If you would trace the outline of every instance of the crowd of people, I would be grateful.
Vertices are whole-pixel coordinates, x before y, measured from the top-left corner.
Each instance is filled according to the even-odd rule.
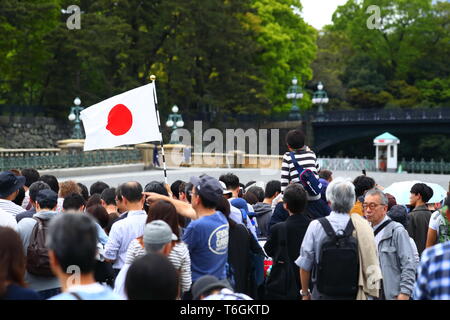
[[[280,180],[271,180],[263,187],[253,181],[243,184],[235,173],[222,174],[218,179],[204,174],[186,181],[177,180],[169,186],[154,180],[144,186],[133,180],[112,187],[100,180],[88,187],[75,181],[60,181],[53,175],[41,175],[35,168],[0,172],[0,299],[50,300],[252,300],[277,299],[318,300],[325,299],[348,300],[399,300],[450,299],[450,279],[448,270],[450,265],[450,196],[438,203],[429,203],[434,191],[424,183],[417,183],[410,190],[410,205],[398,205],[394,196],[383,193],[382,181],[377,182],[364,174],[352,180],[341,177],[334,178],[331,171],[320,168],[314,152],[305,144],[302,131],[292,130],[286,136],[288,151],[283,158]]]

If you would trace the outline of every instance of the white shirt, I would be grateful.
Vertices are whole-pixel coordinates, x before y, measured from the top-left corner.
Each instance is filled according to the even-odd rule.
[[[0,208],[9,213],[14,217],[18,214],[23,212],[27,210],[25,210],[20,206],[9,200],[1,199],[0,200]]]
[[[5,227],[9,227],[17,231],[17,223],[15,218],[9,213],[1,209],[0,210],[0,226]]]
[[[128,211],[128,215],[127,218],[120,220],[113,224],[109,234],[109,239],[105,246],[104,258],[111,260],[116,260],[112,267],[115,269],[121,269],[125,263],[126,253],[131,241],[143,235],[147,217],[147,213],[143,210],[138,211]]]
[[[22,207],[24,210],[28,210],[26,209],[29,203],[30,199],[29,195],[29,191],[28,189],[25,193],[25,196],[22,202]]]
[[[429,223],[429,228],[436,231],[439,231],[439,226],[441,225],[445,225],[445,220],[442,216],[440,212],[441,211],[435,211],[431,216]]]

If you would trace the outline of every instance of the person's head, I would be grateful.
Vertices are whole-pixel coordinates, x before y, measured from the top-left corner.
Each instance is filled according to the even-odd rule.
[[[97,193],[94,193],[88,200],[86,203],[86,208],[92,206],[96,205],[100,205],[102,204],[101,199],[101,195]]]
[[[281,182],[277,180],[270,180],[266,185],[265,189],[264,198],[268,199],[272,199],[271,200],[278,196],[281,192]]]
[[[85,202],[83,197],[78,193],[73,193],[68,195],[64,198],[63,205],[63,211],[66,212],[72,211],[79,212],[83,212],[85,208]]]
[[[363,175],[356,177],[353,182],[353,183],[355,187],[355,192],[356,198],[357,198],[364,195],[367,191],[374,188],[375,186],[375,181],[373,178],[365,176],[366,175]]]
[[[370,189],[365,195],[363,206],[364,214],[369,222],[371,222],[373,226],[379,224],[385,217],[387,213],[388,204],[388,200],[385,194],[381,190],[377,189]]]
[[[333,180],[332,177],[332,172],[330,170],[322,169],[321,169],[319,173],[319,178],[321,178],[329,182],[331,182]]]
[[[226,198],[222,197],[219,202],[217,206],[216,210],[222,212],[227,219],[229,222],[230,220],[230,211],[231,209],[229,201]]]
[[[22,188],[19,188],[18,192],[14,200],[12,200],[13,202],[19,206],[22,206],[23,201],[25,197],[25,187],[20,187]]]
[[[216,208],[220,201],[223,196],[223,190],[221,185],[218,180],[205,174],[198,177],[191,177],[190,181],[193,185],[192,194],[192,199],[191,203],[195,211],[206,209],[212,210]]]
[[[179,193],[179,186],[184,182],[180,180],[176,180],[171,186],[170,188],[172,193],[173,198],[180,200]]]
[[[25,183],[25,177],[21,176],[15,176],[12,172],[8,171],[4,171],[0,173],[0,199],[10,200],[11,201],[15,199],[19,193],[19,189],[23,187]]]
[[[93,274],[96,265],[97,243],[98,242],[97,229],[94,221],[89,215],[79,214],[67,213],[55,216],[50,222],[47,237],[47,245],[49,252],[50,266],[54,274],[58,277],[63,288],[67,285],[66,279],[72,274],[73,270],[69,271],[71,266],[76,266],[82,274]]]
[[[229,199],[233,197],[233,195],[232,191],[228,190],[224,182],[219,180],[219,182],[222,188],[223,196],[224,197],[227,199]]]
[[[40,190],[44,190],[46,189],[51,190],[50,186],[46,183],[42,181],[37,181],[30,185],[29,190],[29,195],[31,204],[35,207],[36,206],[35,201],[36,203],[36,198],[37,194]]]
[[[80,192],[85,201],[88,201],[89,199],[89,192],[87,188],[88,187],[83,184],[78,182],[77,185],[79,186],[80,190]]]
[[[401,205],[395,205],[391,207],[391,208],[387,213],[387,214],[393,221],[401,223],[405,228],[405,230],[408,226],[409,221],[409,217],[407,211],[405,207]]]
[[[100,181],[96,181],[98,182],[93,183],[90,187],[89,191],[91,196],[95,194],[101,194],[105,189],[109,188],[109,185],[104,182]]]
[[[284,208],[291,214],[298,214],[303,213],[306,207],[307,203],[307,194],[303,187],[299,184],[295,183],[287,186],[284,192],[283,197]]]
[[[149,253],[136,259],[129,268],[126,276],[125,285],[125,292],[129,300],[176,300],[178,293],[178,280],[177,273],[173,265],[165,255],[154,253]]]
[[[56,210],[57,204],[58,196],[53,190],[49,189],[44,189],[37,192],[35,204],[36,204],[36,210],[37,212],[44,211],[52,211]]]
[[[165,196],[169,196],[169,194],[167,191],[163,182],[155,181],[151,181],[145,186],[144,191],[147,192],[151,192],[160,194]]]
[[[158,200],[150,205],[146,223],[149,223],[156,220],[162,220],[166,222],[170,227],[173,233],[179,238],[180,236],[180,228],[179,230],[180,223],[179,219],[180,217],[177,213],[175,206],[171,203],[167,201],[163,200]]]
[[[388,211],[391,210],[392,207],[396,205],[397,205],[396,198],[392,195],[388,193],[385,193],[385,194],[388,199]]]
[[[108,226],[109,222],[109,217],[108,213],[104,207],[99,204],[95,204],[91,206],[86,206],[86,212],[92,216],[98,223],[102,228],[106,228]]]
[[[414,207],[425,204],[431,199],[433,195],[433,191],[430,187],[423,183],[416,183],[411,187],[410,192],[410,205]]]
[[[250,192],[246,192],[243,196],[242,198],[249,204],[252,205],[254,205],[259,202],[257,197],[254,193]]]
[[[57,179],[54,175],[42,175],[39,179],[39,181],[42,181],[48,184],[52,190],[59,194],[59,183]]]
[[[129,182],[121,184],[117,189],[116,194],[118,207],[121,212],[132,210],[142,210],[144,206],[144,201],[145,199],[142,193],[143,191],[141,184],[139,182],[133,181],[134,182]]]
[[[178,187],[178,191],[179,199],[180,200],[184,202],[188,202],[185,191],[186,186],[186,182],[181,182]]]
[[[226,173],[228,174],[224,174],[219,177],[219,180],[225,183],[227,190],[233,191],[232,192],[234,197],[237,197],[239,192],[240,184],[239,179],[235,174],[231,173]]]
[[[26,168],[28,169],[22,169],[21,171],[21,175],[25,177],[25,187],[29,188],[31,185],[33,183],[39,180],[40,176],[39,172],[35,169],[31,168]]]
[[[20,286],[25,287],[25,282],[24,278],[26,266],[26,260],[21,239],[16,231],[9,227],[0,227],[0,299],[6,292],[7,282],[9,282]]]
[[[250,194],[248,193],[253,194],[256,196],[257,202],[263,202],[264,200],[264,189],[258,186],[253,186],[249,188],[244,195],[244,199],[245,197],[245,195]],[[250,203],[249,201],[246,202]]]
[[[296,150],[302,148],[305,144],[305,134],[300,130],[295,129],[297,130],[291,130],[287,133],[285,142],[288,147],[288,149],[292,150]]]
[[[70,181],[65,181],[60,183],[59,190],[59,197],[62,198],[67,198],[65,197],[73,193],[76,193],[81,195],[81,190],[77,183],[75,181],[69,180]]]
[[[191,203],[192,199],[192,195],[193,185],[191,182],[187,182],[185,186],[185,191],[186,199],[188,203]]]
[[[226,280],[220,280],[214,276],[210,275],[205,275],[197,279],[197,281],[193,284],[192,288],[192,292],[193,300],[201,300],[214,293],[215,292],[225,288],[232,290],[228,281]]]
[[[341,213],[349,213],[355,203],[355,187],[351,181],[347,179],[341,178],[335,178],[328,186],[326,192],[326,198],[329,203],[331,208],[334,212]]]
[[[114,188],[108,188],[102,191],[100,198],[101,198],[101,203],[104,207],[111,206],[116,206],[116,189]]]
[[[171,228],[165,221],[161,220],[153,220],[146,224],[144,229],[143,240],[145,251],[148,253],[160,253],[168,256],[173,246],[172,241],[178,241],[178,236],[174,234]]]

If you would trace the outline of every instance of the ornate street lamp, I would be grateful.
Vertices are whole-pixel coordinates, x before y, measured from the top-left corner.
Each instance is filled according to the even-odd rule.
[[[325,90],[323,90],[324,86],[323,86],[322,82],[319,81],[317,88],[318,90],[314,92],[313,96],[312,101],[313,104],[318,105],[317,119],[323,119],[324,117],[324,113],[323,104],[327,104],[329,101],[329,99]]]
[[[166,127],[172,128],[171,138],[169,143],[171,144],[175,144],[179,143],[178,134],[176,133],[176,129],[184,126],[184,122],[182,118],[181,114],[178,114],[179,109],[175,104],[172,108],[172,114],[170,114],[166,123]]]
[[[72,107],[70,113],[68,117],[69,120],[74,122],[74,127],[72,135],[73,140],[74,139],[83,139],[83,135],[80,123],[81,123],[80,117],[80,113],[84,108],[80,106],[81,102],[81,100],[77,97],[76,96],[73,103],[76,105]]]
[[[300,86],[297,85],[298,81],[296,77],[295,76],[292,80],[292,86],[289,87],[288,92],[286,95],[287,99],[291,99],[292,101],[292,105],[291,110],[289,116],[289,120],[301,120],[301,117],[300,110],[296,103],[297,99],[301,99],[303,98],[303,94]]]

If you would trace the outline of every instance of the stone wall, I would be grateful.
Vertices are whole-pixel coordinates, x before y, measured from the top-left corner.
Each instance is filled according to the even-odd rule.
[[[51,118],[41,117],[26,117],[0,116],[0,148],[48,148],[57,147],[56,141],[69,138],[71,137],[73,125],[68,121],[59,120]]]

